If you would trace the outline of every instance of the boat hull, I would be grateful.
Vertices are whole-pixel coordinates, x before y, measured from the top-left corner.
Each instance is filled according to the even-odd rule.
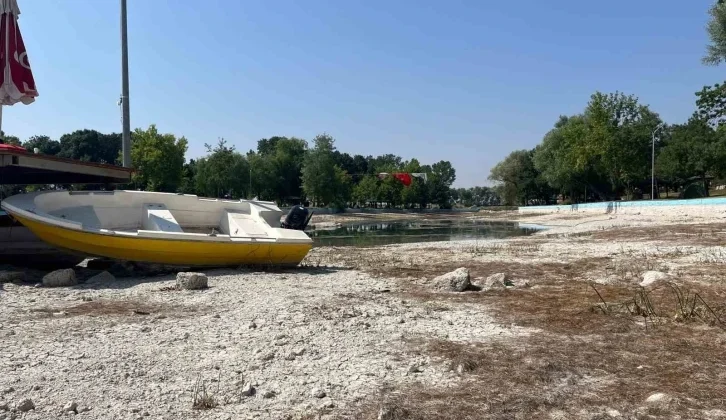
[[[71,229],[31,219],[17,214],[12,215],[36,236],[45,242],[56,247],[70,250],[90,256],[103,257],[116,259],[150,263],[191,266],[275,265],[298,265],[312,248],[312,243],[213,242],[205,241],[160,239],[141,237],[126,237]]]

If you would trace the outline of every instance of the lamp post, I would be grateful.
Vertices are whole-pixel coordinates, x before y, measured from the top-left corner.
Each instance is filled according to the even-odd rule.
[[[655,190],[655,179],[654,175],[655,159],[655,136],[658,131],[663,127],[664,123],[660,123],[652,132],[652,162],[651,169],[651,200],[654,200]]]
[[[121,33],[122,55],[122,93],[121,97],[122,107],[122,161],[123,167],[131,167],[130,148],[131,150],[130,133],[129,108],[129,85],[128,62],[127,16],[126,0],[120,0],[121,14]]]

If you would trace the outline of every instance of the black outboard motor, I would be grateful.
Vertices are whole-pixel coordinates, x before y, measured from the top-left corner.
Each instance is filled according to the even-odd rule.
[[[312,212],[309,212],[308,209],[300,205],[293,206],[285,218],[284,222],[281,224],[282,228],[298,230],[305,230],[312,216]]]

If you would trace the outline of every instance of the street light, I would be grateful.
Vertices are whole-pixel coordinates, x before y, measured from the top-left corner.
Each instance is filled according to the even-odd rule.
[[[655,136],[658,131],[663,127],[664,123],[660,123],[652,132],[652,156],[651,179],[651,200],[654,200],[655,190],[655,179],[654,175],[655,159]]]

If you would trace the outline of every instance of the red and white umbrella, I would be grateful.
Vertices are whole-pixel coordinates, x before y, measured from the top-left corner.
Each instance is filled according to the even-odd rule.
[[[2,124],[2,106],[6,105],[10,106],[20,102],[27,105],[33,102],[38,95],[28,57],[18,24],[18,18],[20,11],[16,0],[0,0],[0,129]]]

